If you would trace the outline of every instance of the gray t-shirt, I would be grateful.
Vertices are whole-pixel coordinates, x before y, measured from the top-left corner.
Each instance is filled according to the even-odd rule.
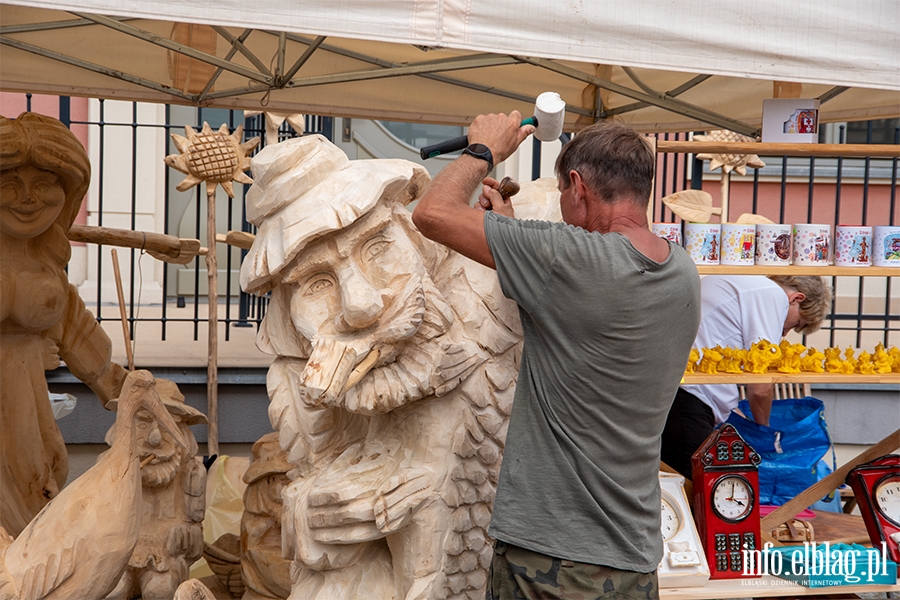
[[[503,292],[518,303],[524,335],[524,346],[490,530],[493,537],[531,550],[564,559],[641,572],[655,571],[661,558],[659,466],[660,438],[667,414],[683,374],[700,319],[700,283],[696,268],[683,249],[671,243],[668,259],[659,264],[640,253],[620,234],[599,234],[561,223],[510,219],[488,212],[485,217],[485,230]]]

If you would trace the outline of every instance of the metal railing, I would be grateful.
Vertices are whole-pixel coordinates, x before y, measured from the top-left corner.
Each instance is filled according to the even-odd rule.
[[[732,190],[743,189],[746,212],[762,212],[775,196],[779,214],[766,215],[778,222],[788,222],[792,214],[802,216],[795,222],[829,222],[833,227],[852,213],[855,225],[897,225],[897,183],[899,159],[842,159],[762,157],[768,166],[731,180]],[[60,98],[60,119],[68,125],[83,125],[95,131],[99,156],[98,224],[104,224],[104,153],[114,151],[105,140],[112,131],[129,130],[135,149],[140,143],[140,132],[148,128],[164,130],[168,155],[176,152],[169,134],[182,134],[186,123],[198,130],[207,121],[214,129],[226,122],[231,130],[243,123],[246,139],[259,136],[265,146],[264,115],[245,118],[243,112],[218,109],[193,109],[165,107],[165,124],[142,122],[138,115],[138,104],[134,104],[130,121],[105,119],[104,100],[99,101],[99,117],[94,120],[72,120],[68,98]],[[864,340],[878,339],[887,345],[900,345],[900,316],[891,277],[862,277],[857,285],[847,283],[848,277],[830,278],[840,301],[833,307],[823,326],[833,346],[835,336],[845,332],[855,333],[856,345],[860,348]],[[160,299],[137,298],[136,291],[141,285],[135,279],[141,252],[132,249],[128,306],[130,326],[140,321],[160,322],[160,339],[165,340],[169,325],[186,323],[193,328],[194,341],[200,334],[200,324],[207,322],[200,309],[207,297],[201,291],[202,256],[191,261],[193,282],[187,294],[172,279],[188,277],[174,265],[165,264]],[[673,153],[659,155],[654,221],[675,222],[679,219],[658,200],[667,195],[687,188],[714,188],[719,175],[708,170],[708,164],[694,155]],[[224,251],[224,292],[219,301],[224,304],[225,342],[231,327],[257,327],[265,313],[266,298],[248,295],[238,290],[235,274],[246,251]],[[236,197],[227,201],[224,218],[242,231],[254,232],[254,227],[247,222],[242,193],[236,185]],[[98,320],[118,320],[118,315],[104,316],[99,308],[116,303],[116,299],[103,291],[103,263],[98,259],[96,301]],[[165,233],[180,234],[172,230],[170,208],[178,173],[165,169]],[[333,141],[333,119],[306,116],[306,133],[320,133]],[[191,237],[201,239],[201,192],[199,185],[191,191],[194,229]],[[131,227],[137,229],[137,191],[136,187],[137,153],[131,155]],[[159,303],[160,315],[139,318],[135,309],[142,302]],[[169,306],[181,306],[192,305],[192,317],[172,317]],[[279,141],[298,135],[285,123],[278,131]],[[659,134],[659,140],[686,140],[687,134]],[[192,111],[192,122],[185,123],[184,111]],[[900,140],[900,127],[894,131],[895,140]],[[821,220],[826,211],[830,220]]]

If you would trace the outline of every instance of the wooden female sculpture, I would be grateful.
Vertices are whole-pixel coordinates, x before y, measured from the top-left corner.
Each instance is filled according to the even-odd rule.
[[[64,443],[51,411],[44,371],[55,368],[62,357],[70,371],[92,388],[104,404],[118,395],[126,373],[122,367],[110,362],[111,346],[109,338],[86,309],[73,286],[69,285],[64,269],[71,255],[66,233],[74,220],[90,180],[90,165],[86,153],[74,135],[57,120],[33,113],[24,113],[16,120],[0,117],[0,343],[0,490],[0,526],[16,537],[49,500],[56,496],[68,477],[68,462]]]

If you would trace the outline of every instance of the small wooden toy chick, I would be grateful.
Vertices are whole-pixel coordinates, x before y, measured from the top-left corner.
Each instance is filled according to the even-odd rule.
[[[801,358],[801,371],[808,372],[821,373],[825,371],[823,364],[826,355],[822,353],[813,347],[809,347],[806,356]]]
[[[872,355],[863,349],[860,353],[856,366],[859,373],[864,374],[875,374],[875,366],[872,362]]]
[[[826,348],[824,352],[825,356],[825,370],[830,373],[844,373],[844,367],[843,362],[840,357],[840,350],[836,347],[831,348]]]
[[[893,359],[885,349],[883,343],[878,343],[875,349],[874,358],[874,364],[875,372],[879,374],[891,373],[893,363]]]
[[[698,370],[702,373],[709,374],[716,374],[718,363],[722,361],[724,357],[720,352],[716,351],[716,349],[704,348],[703,350],[702,357],[698,366]]]
[[[856,373],[857,361],[854,357],[854,352],[853,348],[847,348],[844,353],[843,368],[843,372],[849,374]]]
[[[694,373],[697,368],[697,364],[701,358],[700,351],[696,348],[692,347],[689,354],[688,362],[686,368],[685,373]]]

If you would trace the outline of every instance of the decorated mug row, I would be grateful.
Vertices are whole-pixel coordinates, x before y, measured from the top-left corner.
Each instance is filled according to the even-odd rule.
[[[780,224],[694,223],[688,222],[683,224],[675,223],[652,223],[652,229],[657,235],[682,245],[696,264],[753,265],[785,266],[790,265],[863,267],[867,266],[900,267],[900,226],[858,226],[838,225],[832,237],[832,226],[827,224]]]

